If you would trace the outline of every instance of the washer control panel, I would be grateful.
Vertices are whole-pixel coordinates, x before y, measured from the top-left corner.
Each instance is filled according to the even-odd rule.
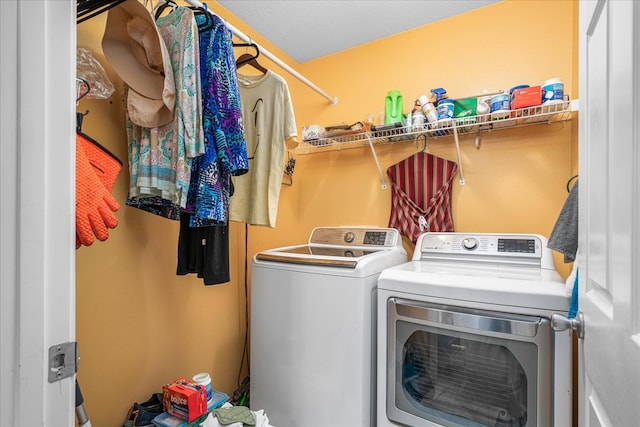
[[[358,227],[318,227],[313,230],[309,240],[309,244],[318,244],[338,246],[355,246],[378,247],[393,247],[402,244],[398,231],[392,228]]]
[[[467,259],[475,257],[481,258],[490,256],[494,261],[497,257],[512,258],[523,258],[540,259],[545,251],[547,242],[545,237],[538,235],[476,233],[472,234],[454,232],[448,233],[439,233],[425,233],[419,237],[413,259],[418,260],[440,255],[459,255]]]

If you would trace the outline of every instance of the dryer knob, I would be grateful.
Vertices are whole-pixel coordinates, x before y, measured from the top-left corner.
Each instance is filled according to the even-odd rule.
[[[347,243],[351,243],[355,241],[356,236],[354,232],[346,232],[344,236],[344,241]]]
[[[462,245],[464,249],[471,250],[475,249],[478,247],[478,243],[477,239],[473,238],[466,238],[462,240]]]

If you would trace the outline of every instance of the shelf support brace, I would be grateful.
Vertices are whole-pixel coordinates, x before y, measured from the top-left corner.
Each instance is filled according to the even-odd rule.
[[[457,124],[455,123],[454,122],[453,127],[454,135],[456,151],[458,163],[459,173],[460,177],[459,182],[461,186],[465,184],[465,180],[463,172],[463,168],[460,153],[459,141],[457,129]]]
[[[373,143],[370,132],[366,132],[367,139],[378,171],[381,181],[381,185],[383,190],[387,190],[387,184],[378,159],[377,156]]]

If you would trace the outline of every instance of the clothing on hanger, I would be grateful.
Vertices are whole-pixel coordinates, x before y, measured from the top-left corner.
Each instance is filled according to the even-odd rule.
[[[241,99],[243,107],[243,120],[249,159],[249,173],[232,179],[235,191],[230,204],[230,220],[275,228],[279,196],[283,179],[286,150],[286,140],[297,136],[297,128],[291,98],[286,80],[269,69],[266,74],[257,76],[238,75]]]
[[[458,169],[457,163],[423,152],[419,152],[386,169],[391,182],[391,209],[389,227],[397,229],[414,243],[422,232],[431,231],[454,231],[454,227],[450,204],[452,187],[451,183]]]
[[[205,155],[193,158],[191,180],[185,208],[181,209],[177,275],[196,273],[206,285],[229,282],[229,247],[228,228],[229,200],[233,193],[231,176],[245,174],[249,169],[244,132],[242,124],[242,113],[231,37],[220,17],[210,15],[212,26],[210,31],[199,32],[200,71],[202,94],[203,131],[205,136]],[[195,19],[199,28],[207,18],[196,14]]]
[[[157,21],[158,30],[169,49],[176,89],[176,102],[174,120],[166,125],[155,128],[148,128],[136,125],[128,117],[126,122],[129,145],[130,180],[129,195],[125,204],[155,213],[166,213],[172,215],[170,219],[176,219],[175,211],[186,205],[187,195],[190,182],[192,159],[205,153],[205,144],[202,123],[202,109],[200,79],[198,71],[200,63],[197,39],[197,32],[192,11],[185,7],[179,7],[169,15],[160,17]],[[157,210],[153,208],[153,202],[160,202]],[[177,208],[171,208],[169,204],[175,204]]]
[[[578,196],[579,190],[577,179],[572,186],[549,237],[547,247],[564,255],[564,262],[569,263],[575,261],[578,248],[578,223],[579,209]]]
[[[206,143],[204,155],[192,160],[192,176],[185,211],[192,213],[192,226],[211,225],[210,219],[224,224],[228,221],[229,201],[231,194],[231,176],[245,174],[249,168],[244,131],[242,123],[242,112],[231,38],[222,20],[216,16],[212,16],[213,27],[211,32],[201,33],[199,38],[200,48],[200,72],[202,89],[203,115],[203,129]],[[196,16],[196,23],[204,22],[204,17]]]
[[[191,214],[183,212],[180,219],[180,228],[177,253],[178,254],[177,275],[185,275],[193,273],[203,280],[204,285],[212,285],[230,282],[229,263],[229,225],[222,225],[202,227],[191,227]]]

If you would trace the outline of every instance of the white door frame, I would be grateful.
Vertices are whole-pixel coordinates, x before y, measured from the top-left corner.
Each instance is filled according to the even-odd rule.
[[[1,0],[0,8],[0,237],[0,426],[74,426],[75,374],[55,382],[49,382],[49,348],[58,344],[75,341],[75,133],[75,80],[76,30],[74,1],[16,0]],[[64,364],[73,363],[68,357]]]

